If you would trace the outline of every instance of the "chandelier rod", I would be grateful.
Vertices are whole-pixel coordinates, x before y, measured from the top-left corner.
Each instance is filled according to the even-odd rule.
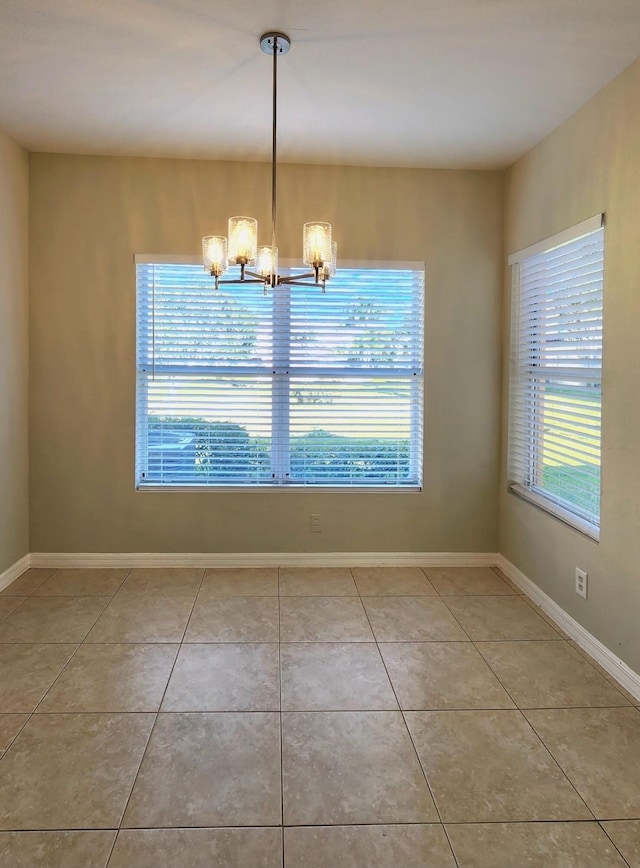
[[[275,251],[276,245],[277,192],[277,59],[279,47],[278,40],[278,35],[274,35],[273,50],[273,89],[272,112],[272,250]]]

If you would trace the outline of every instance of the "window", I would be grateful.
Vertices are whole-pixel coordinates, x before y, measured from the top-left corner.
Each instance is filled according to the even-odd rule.
[[[136,256],[137,286],[137,400],[136,487],[234,487],[299,486],[420,488],[422,467],[423,321],[424,269],[413,263],[341,268],[326,290],[281,286],[264,294],[262,284],[222,286],[216,291],[201,265]]]
[[[599,535],[600,512],[601,413],[602,327],[604,231],[602,217],[599,216],[509,258],[513,268],[511,412],[509,444],[511,488],[596,539]]]

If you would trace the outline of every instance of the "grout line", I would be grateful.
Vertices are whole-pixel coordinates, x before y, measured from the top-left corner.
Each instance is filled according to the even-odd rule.
[[[198,588],[195,594],[189,615],[183,631],[182,638],[178,644],[178,648],[167,680],[147,739],[131,788],[123,809],[121,813],[118,825],[118,835],[116,835],[116,841],[118,836],[136,784],[157,723],[162,705],[177,662],[194,608],[204,579],[205,570],[203,567]]]
[[[562,639],[552,639],[510,639],[496,640],[478,639],[474,640],[466,639],[438,639],[378,640],[378,644],[382,645],[395,644],[458,644],[483,643],[546,642],[569,641]],[[148,642],[139,639],[133,640],[112,640],[96,641],[85,638],[80,644],[95,645],[148,645],[158,645],[181,644],[179,639],[169,641],[156,639]],[[296,639],[292,640],[286,640],[281,644],[374,644],[374,640],[368,638],[361,640],[351,640],[339,639],[321,640],[317,639],[305,640]],[[277,644],[276,640],[256,640],[222,639],[208,640],[198,639],[194,640],[185,640],[183,644]],[[77,644],[77,641],[57,642],[39,642],[30,640],[28,641],[4,642],[0,641],[0,646],[5,645],[13,646],[18,645],[47,644],[48,645]],[[255,599],[250,597],[242,599]]]
[[[114,838],[108,853],[104,868],[108,868],[110,862],[118,839],[119,833],[119,829],[116,828]]]
[[[520,588],[509,578],[501,571],[499,567],[495,566],[491,566],[490,569],[504,582],[512,589],[514,595],[519,596],[526,596],[524,591]]]
[[[381,651],[366,608],[362,599],[362,595],[360,595],[360,600],[375,641],[376,647],[390,686],[393,693],[409,739],[429,793],[440,825],[445,835],[453,859],[456,866],[459,865],[454,853],[452,845],[442,819],[442,817],[424,767],[421,760],[407,722],[406,717],[387,667],[384,657]]]
[[[20,601],[14,608],[10,610],[0,617],[0,626],[11,616],[17,611],[24,605],[25,601],[29,599],[29,595],[6,595],[6,597],[0,596],[0,600],[5,599],[5,598],[10,600],[18,598]],[[2,643],[5,644],[15,644],[13,643]]]
[[[309,828],[307,829],[323,828],[379,827],[396,826],[416,827],[428,826],[432,827],[445,826],[477,826],[556,825],[598,825],[611,822],[640,822],[640,818],[630,817],[614,817],[601,819],[562,819],[558,820],[538,819],[512,820],[450,821],[443,824],[437,821],[427,822],[410,821],[381,823],[377,822],[367,822],[327,824],[301,823],[290,823],[283,827],[288,829]],[[101,832],[180,831],[201,830],[222,831],[228,829],[281,829],[283,824],[266,824],[213,826],[196,824],[191,826],[140,826],[122,829],[85,826],[81,828],[56,827],[36,828],[8,828],[0,830],[0,834],[11,833],[86,832]]]
[[[593,819],[593,820],[597,820],[593,812],[578,790],[566,771],[562,767],[533,725],[526,716],[522,710],[518,709],[519,713],[534,734],[540,742],[559,770],[569,783]]]
[[[396,708],[382,707],[351,708],[287,709],[282,712],[290,715],[317,714],[382,713],[400,711],[411,713],[435,713],[444,715],[455,713],[482,713],[493,712],[498,713],[520,711],[524,713],[532,712],[579,711],[583,710],[596,712],[611,711],[639,712],[635,707],[618,705],[612,706],[533,706],[519,707],[487,705],[470,707],[466,706],[443,708],[437,706]],[[191,714],[225,715],[230,714],[279,714],[278,707],[255,709],[232,709],[218,710],[193,708],[181,710],[163,710],[159,712],[147,710],[108,711],[104,710],[94,711],[54,711],[38,712],[38,717],[70,715],[76,716],[101,715],[146,715],[160,713],[164,715]],[[0,712],[0,717],[25,715],[30,718],[35,712]]]
[[[520,708],[514,697],[503,682],[498,674],[484,656],[478,647],[479,642],[477,640],[471,642],[475,650],[490,671],[496,679],[514,705],[514,709],[510,710],[520,710]]]
[[[62,645],[77,645],[58,674],[40,698],[31,713],[23,712],[18,713],[26,713],[27,717],[2,754],[0,754],[0,761],[5,757],[8,751],[13,745],[18,737],[37,712],[37,710],[55,685],[76,655],[88,635],[109,605],[108,603],[87,631],[84,638],[79,642],[59,642],[55,643],[47,642],[22,642],[4,643],[12,646],[19,645],[45,645],[49,644]],[[53,570],[44,580],[31,594],[25,597],[25,600],[35,596],[35,592],[47,582],[57,571]],[[123,580],[125,581],[131,571],[130,569]],[[76,712],[65,712],[68,713],[78,713]],[[111,597],[115,596],[116,591]]]
[[[632,700],[627,697],[633,696],[621,686],[615,678],[602,667],[583,649],[576,643],[574,639],[568,638],[565,640],[570,648],[586,662],[603,678],[613,687],[618,691],[626,701],[637,708],[639,701],[634,696]]]
[[[625,864],[630,868],[631,868],[631,865],[626,858],[606,829],[603,825],[604,822],[609,822],[609,820],[598,820],[598,824],[611,843],[615,849],[619,854]]]
[[[31,712],[11,741],[8,747],[0,757],[0,761],[5,756],[10,748],[36,713],[38,709],[77,654],[84,641],[84,639],[79,642],[53,643],[32,642],[26,643],[3,643],[1,644],[20,645],[45,645],[49,644],[64,645],[77,645],[65,663],[58,674],[40,698]],[[88,629],[85,638],[102,615],[102,611],[93,623]]]
[[[518,703],[501,679],[491,664],[485,657],[478,645],[489,644],[495,644],[488,640],[476,640],[472,643],[500,683],[507,692],[517,707],[522,710],[557,710],[621,708],[633,707],[621,691],[617,690],[624,702],[616,705],[612,704],[598,705],[536,705],[532,706],[522,705]],[[566,639],[561,639],[570,649],[575,652],[575,648],[570,645],[572,640]],[[557,639],[550,639],[549,641],[556,643]],[[598,672],[597,666],[592,667]],[[545,640],[530,640],[533,641],[547,641]],[[617,689],[615,684],[610,685]],[[530,641],[528,640],[518,640],[521,641]]]
[[[281,840],[282,862],[282,868],[285,868],[284,819],[284,748],[283,725],[282,696],[282,669],[281,646],[281,623],[280,600],[280,567],[277,568],[278,582],[278,669],[280,705],[279,710],[280,753],[280,772],[281,794]]]

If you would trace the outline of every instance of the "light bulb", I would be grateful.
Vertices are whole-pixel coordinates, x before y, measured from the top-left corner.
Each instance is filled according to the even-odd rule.
[[[305,264],[315,267],[322,266],[325,262],[329,262],[331,258],[331,224],[322,222],[304,223],[303,238],[303,257]]]
[[[223,236],[206,236],[202,238],[203,260],[203,264],[204,268],[211,276],[220,277],[226,270],[228,266],[227,245],[227,238]]]
[[[278,248],[269,246],[258,247],[256,265],[256,271],[263,277],[269,277],[277,274],[278,264]]]
[[[229,250],[229,259],[232,264],[244,265],[255,262],[257,251],[257,221],[252,217],[231,217],[228,222]]]

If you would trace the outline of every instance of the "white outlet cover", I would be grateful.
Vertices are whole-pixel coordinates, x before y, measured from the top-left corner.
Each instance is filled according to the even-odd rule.
[[[576,568],[575,573],[575,587],[576,593],[585,599],[587,599],[587,595],[588,575],[586,571]]]

